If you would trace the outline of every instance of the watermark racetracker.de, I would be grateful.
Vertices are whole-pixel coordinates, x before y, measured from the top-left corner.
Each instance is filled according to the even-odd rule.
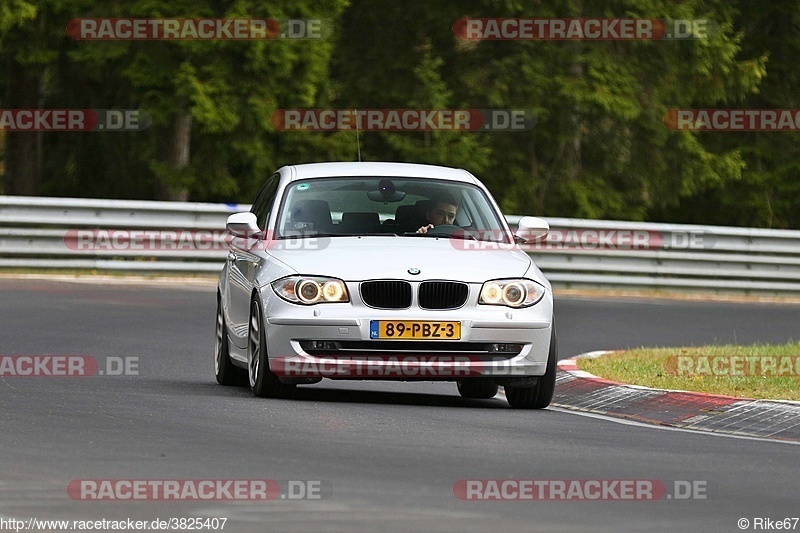
[[[800,356],[788,355],[682,355],[668,357],[665,363],[665,369],[668,374],[678,376],[725,376],[729,377],[744,376],[776,377],[787,376],[800,377]]]
[[[162,253],[195,253],[228,251],[231,246],[250,251],[277,249],[286,250],[322,250],[330,245],[330,237],[318,237],[311,234],[286,235],[269,230],[247,237],[234,236],[226,230],[154,229],[129,229],[115,228],[95,229],[68,229],[63,235],[63,244],[67,251],[80,253],[91,252],[108,254],[135,255],[143,252]],[[526,252],[559,252],[687,250],[710,250],[716,245],[715,235],[709,230],[664,231],[637,229],[583,228],[551,228],[545,239],[527,238],[524,231],[517,234],[528,241],[512,245],[503,230],[484,230],[458,229],[451,236],[450,243],[456,250],[471,251],[506,250],[517,247]]]
[[[451,241],[453,247],[459,250],[472,251],[500,250],[518,247],[523,251],[535,253],[558,252],[625,251],[686,250],[711,250],[717,242],[714,233],[708,230],[682,230],[664,231],[641,229],[611,228],[551,228],[545,238],[535,238],[524,231],[520,231],[516,234],[527,241],[513,245],[507,242],[506,234],[500,230],[482,230],[460,229],[454,232]]]
[[[0,109],[0,130],[5,131],[77,132],[98,131],[120,132],[139,131],[147,129],[152,123],[152,117],[146,111],[131,109]]]
[[[453,23],[452,30],[455,36],[463,41],[554,40],[595,41],[618,41],[637,40],[642,41],[665,40],[707,39],[712,31],[716,28],[715,24],[707,19],[610,18],[460,18]]]
[[[35,354],[31,355],[0,355],[0,378],[9,378],[46,377],[51,378],[74,377],[109,376],[139,376],[139,357],[135,356],[120,357],[116,356],[108,356],[101,359],[88,355],[62,355]]]
[[[67,485],[67,493],[71,500],[92,501],[261,501],[286,500],[321,500],[331,496],[333,489],[331,483],[323,480],[230,479],[207,479],[74,479]]]
[[[65,31],[72,39],[84,41],[105,40],[143,41],[156,40],[162,41],[195,40],[215,41],[228,40],[322,39],[332,35],[332,25],[328,19],[286,19],[264,18],[78,18],[70,20]]]
[[[371,131],[461,131],[465,132],[494,131],[529,131],[535,126],[536,116],[532,111],[516,109],[279,109],[274,112],[271,119],[276,129],[280,131],[314,131],[319,132],[348,130]]]
[[[74,252],[102,252],[123,254],[138,254],[142,252],[194,252],[227,251],[233,245],[241,249],[250,251],[275,249],[292,250],[322,250],[330,244],[330,237],[305,236],[301,239],[291,238],[284,238],[270,230],[248,237],[233,236],[228,230],[151,229],[108,229],[70,229],[64,235],[63,241],[66,248]]]
[[[800,109],[669,109],[664,115],[664,124],[668,129],[680,131],[723,131],[727,132],[748,131],[761,131],[765,132],[780,131],[796,132],[800,130]]]
[[[528,377],[529,371],[521,362],[524,345],[496,343],[489,348],[495,351],[488,355],[440,355],[419,353],[404,355],[393,353],[376,353],[360,356],[349,356],[338,353],[324,353],[330,349],[335,350],[335,341],[311,341],[319,346],[313,348],[314,354],[270,357],[269,364],[271,372],[278,376],[286,378],[374,379],[423,380],[456,380],[485,377],[495,378],[510,377]],[[411,327],[432,329],[427,338],[447,339],[446,334],[432,331],[437,323],[415,322]]]
[[[660,479],[462,479],[455,482],[452,489],[455,497],[460,500],[471,501],[646,501],[671,500],[707,500],[707,480],[675,480],[670,483]]]

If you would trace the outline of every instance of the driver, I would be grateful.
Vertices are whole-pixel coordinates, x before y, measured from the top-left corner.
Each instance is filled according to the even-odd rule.
[[[427,233],[428,230],[440,225],[451,225],[454,223],[458,206],[455,196],[449,193],[442,193],[432,198],[430,205],[426,212],[426,217],[429,223],[419,228],[416,233]]]

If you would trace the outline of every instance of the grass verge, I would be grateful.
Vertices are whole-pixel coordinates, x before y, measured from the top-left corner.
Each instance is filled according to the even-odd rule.
[[[611,353],[597,358],[578,358],[578,368],[609,380],[662,389],[683,390],[757,399],[775,399],[800,401],[800,342],[780,345],[763,345],[741,346],[732,345],[670,348],[642,348]]]

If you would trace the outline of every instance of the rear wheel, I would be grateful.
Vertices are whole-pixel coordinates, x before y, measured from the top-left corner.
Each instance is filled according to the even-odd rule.
[[[497,393],[499,388],[496,384],[489,380],[478,378],[472,378],[459,381],[457,383],[458,390],[460,395],[465,398],[478,399],[486,399],[493,398]]]
[[[246,372],[232,363],[230,357],[227,332],[221,302],[218,295],[217,302],[216,324],[215,331],[215,376],[218,383],[222,385],[231,386],[238,386],[246,384]]]
[[[557,338],[556,334],[555,321],[553,321],[550,345],[546,370],[545,374],[537,380],[537,384],[533,387],[528,388],[514,387],[505,387],[505,393],[508,401],[511,407],[519,409],[541,409],[547,407],[553,398],[555,386],[558,356],[557,353]]]
[[[269,367],[263,323],[263,316],[258,298],[252,301],[251,308],[248,339],[248,372],[250,388],[255,396],[277,398],[292,398],[296,386],[281,383],[276,375],[272,373]]]

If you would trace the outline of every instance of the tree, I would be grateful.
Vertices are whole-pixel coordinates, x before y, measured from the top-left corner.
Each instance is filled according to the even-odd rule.
[[[74,7],[81,2],[73,0],[62,2],[43,0],[37,3],[21,0],[12,0],[0,7],[0,63],[3,67],[0,83],[2,87],[2,108],[39,108],[58,55],[58,48],[66,37],[59,38],[49,31],[52,27],[52,22],[59,12]],[[41,177],[41,151],[42,133],[30,132],[7,132],[5,136],[5,192],[12,194],[36,194]]]
[[[3,34],[1,55],[12,71],[6,78],[7,85],[20,85],[33,75],[42,91],[16,90],[29,100],[5,100],[19,107],[139,109],[152,115],[153,126],[145,132],[125,133],[100,132],[80,134],[68,133],[37,134],[46,153],[42,181],[20,179],[8,148],[6,184],[9,193],[135,197],[224,199],[252,193],[278,163],[309,151],[305,145],[320,143],[305,136],[296,144],[282,146],[269,119],[278,107],[313,105],[324,96],[331,45],[328,39],[227,41],[70,41],[64,29],[72,18],[86,17],[216,17],[225,18],[324,19],[331,25],[347,3],[343,0],[258,2],[244,0],[224,5],[216,2],[130,0],[112,3],[91,0],[66,2],[42,1],[32,14],[15,16],[12,30]],[[320,148],[335,157],[340,145],[333,141]],[[43,85],[41,72],[47,73],[47,83]],[[38,158],[17,158],[29,162]]]
[[[558,0],[536,3],[473,1],[447,5],[419,4],[378,8],[374,0],[357,0],[343,18],[345,28],[359,28],[359,32],[347,31],[336,56],[340,59],[334,71],[338,81],[350,89],[343,100],[352,106],[367,104],[380,107],[410,105],[421,83],[409,74],[422,63],[413,51],[430,42],[429,56],[434,58],[443,83],[438,92],[447,95],[447,103],[458,108],[504,108],[533,110],[539,119],[533,132],[487,133],[477,136],[483,149],[461,159],[462,166],[484,170],[484,177],[506,211],[598,218],[644,219],[655,210],[673,209],[683,197],[694,195],[718,183],[739,179],[743,165],[740,152],[735,148],[715,152],[706,148],[697,134],[666,130],[663,120],[666,110],[702,102],[705,107],[738,100],[755,91],[764,71],[764,57],[738,59],[740,36],[733,29],[734,10],[723,3],[695,1],[678,4],[640,0],[593,2]],[[708,39],[680,41],[509,41],[461,41],[453,35],[451,25],[461,17],[622,17],[687,19],[712,18],[719,29]],[[394,141],[372,146],[375,158],[404,159],[409,152],[402,142]],[[428,145],[426,156],[436,158],[436,145]],[[387,56],[393,59],[385,68],[380,60]],[[485,158],[490,161],[488,168],[480,162]]]
[[[746,167],[739,180],[727,181],[682,201],[678,209],[660,213],[663,219],[672,221],[701,220],[715,224],[786,228],[800,228],[800,132],[727,132],[723,133],[706,133],[700,136],[704,145],[718,151],[739,149]],[[800,10],[796,1],[759,3],[742,1],[735,4],[737,10],[733,25],[741,30],[741,54],[745,57],[768,57],[767,68],[757,92],[749,94],[738,103],[739,107],[751,109],[798,109],[800,104],[796,89],[800,81],[795,65],[800,49]],[[712,204],[716,209],[707,209]]]

